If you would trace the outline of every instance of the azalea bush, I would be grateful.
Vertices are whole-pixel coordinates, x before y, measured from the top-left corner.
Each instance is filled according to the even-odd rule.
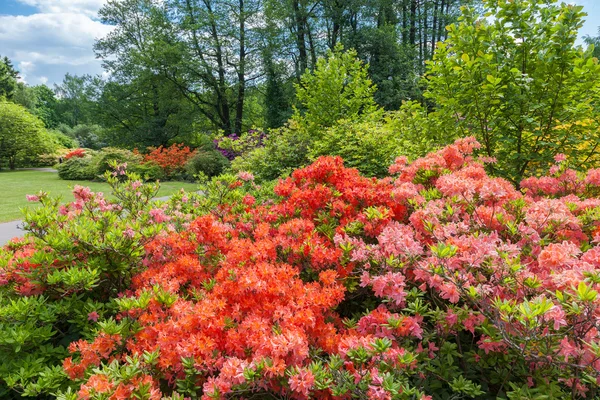
[[[390,168],[390,178],[365,178],[355,169],[345,167],[340,157],[323,157],[278,182],[270,196],[255,184],[249,172],[211,179],[204,187],[205,196],[180,193],[155,214],[164,224],[137,246],[124,278],[115,286],[116,274],[105,280],[85,279],[103,286],[101,293],[110,297],[110,311],[85,309],[81,318],[95,328],[62,340],[70,353],[56,372],[71,379],[53,392],[63,399],[148,398],[301,398],[417,399],[480,398],[538,399],[547,398],[597,398],[600,373],[600,298],[600,169],[579,173],[569,168],[569,160],[561,154],[547,175],[524,180],[519,191],[505,179],[487,176],[484,165],[495,160],[473,156],[480,145],[470,137],[413,162],[399,157]],[[36,291],[53,285],[52,276],[75,267],[57,262],[51,250],[43,261],[8,249],[1,269],[3,293],[17,301],[28,301],[47,294]],[[27,315],[6,305],[1,316]],[[41,218],[35,236],[49,231]],[[44,297],[45,308],[58,300]],[[64,347],[54,360],[65,356]],[[37,351],[32,344],[25,352]]]
[[[184,173],[186,163],[195,155],[195,151],[191,150],[189,147],[182,144],[174,144],[168,147],[159,146],[158,148],[149,148],[150,152],[143,157],[146,162],[152,162],[160,166],[163,170],[167,178],[171,178]]]
[[[81,148],[80,148],[73,150],[68,153],[63,157],[67,160],[68,160],[72,158],[81,158],[85,157],[86,153],[85,149]]]

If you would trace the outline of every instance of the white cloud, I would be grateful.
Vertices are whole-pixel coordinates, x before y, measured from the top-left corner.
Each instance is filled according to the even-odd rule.
[[[112,28],[94,19],[84,12],[78,13],[71,12],[53,13],[39,13],[26,16],[4,15],[0,17],[0,49],[2,49],[2,56],[6,55],[17,65],[23,79],[27,78],[29,84],[48,82],[53,83],[62,81],[63,75],[67,72],[80,74],[85,73],[96,74],[101,72],[100,62],[96,60],[93,51],[93,45],[96,39],[105,36]],[[94,3],[94,1],[62,1],[24,0],[28,2],[61,4],[72,3]]]
[[[17,0],[20,2],[27,5],[35,7],[42,13],[69,13],[82,14],[92,18],[96,16],[98,11],[103,4],[107,2],[107,0]]]

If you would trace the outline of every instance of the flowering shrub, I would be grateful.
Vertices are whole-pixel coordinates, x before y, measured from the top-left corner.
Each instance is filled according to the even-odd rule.
[[[170,217],[186,215],[185,227],[168,230],[146,242],[140,263],[145,267],[131,270],[131,278],[115,291],[115,320],[104,312],[87,313],[88,322],[97,320],[98,331],[72,340],[63,367],[73,384],[60,395],[65,399],[144,398],[298,398],[426,399],[441,398],[597,398],[600,373],[599,297],[600,281],[600,171],[594,169],[581,176],[571,170],[561,156],[549,176],[524,180],[522,193],[505,180],[486,175],[483,161],[472,156],[479,144],[470,137],[411,163],[400,157],[390,168],[391,178],[365,178],[337,157],[323,157],[278,183],[274,190],[276,198],[258,197],[238,189],[253,182],[249,173],[214,179],[206,186],[207,198],[182,194],[165,209],[148,214],[157,223],[170,223]],[[547,177],[564,184],[561,190],[545,183]],[[202,214],[188,225],[190,210]],[[30,263],[19,267],[29,272]]]
[[[77,158],[81,158],[85,157],[86,153],[85,149],[81,148],[79,148],[72,151],[71,151],[65,155],[65,159]]]
[[[240,135],[234,133],[224,137],[214,140],[215,147],[226,158],[231,161],[237,157],[258,148],[264,147],[267,134],[261,131],[252,129],[247,132],[247,133]]]
[[[152,162],[160,166],[164,171],[165,175],[169,178],[173,177],[173,176],[184,172],[186,163],[194,156],[195,152],[188,147],[181,144],[174,144],[168,147],[159,146],[158,148],[149,148],[150,152],[144,156],[144,160],[148,162]]]

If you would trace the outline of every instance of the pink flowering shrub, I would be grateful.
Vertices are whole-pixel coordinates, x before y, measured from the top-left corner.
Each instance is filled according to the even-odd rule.
[[[339,157],[326,157],[280,181],[275,188],[276,199],[254,197],[253,193],[237,191],[242,185],[253,186],[250,175],[213,180],[204,199],[181,194],[167,208],[147,212],[146,222],[165,228],[146,242],[139,260],[143,266],[131,271],[131,279],[115,290],[114,320],[86,309],[81,318],[98,324],[99,330],[72,341],[62,367],[72,381],[62,395],[67,399],[142,398],[324,398],[402,399],[491,398],[597,398],[600,394],[600,208],[598,171],[579,174],[568,168],[568,161],[559,155],[549,176],[524,180],[519,191],[506,180],[487,175],[484,162],[473,155],[479,144],[470,137],[413,162],[400,158],[390,168],[391,178],[364,178],[354,169],[345,168]],[[22,271],[40,268],[24,245],[19,256]],[[29,274],[14,284],[40,291]],[[204,214],[191,221],[193,213]]]

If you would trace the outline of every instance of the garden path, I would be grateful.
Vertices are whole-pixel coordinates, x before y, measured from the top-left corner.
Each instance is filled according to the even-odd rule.
[[[24,235],[24,231],[19,228],[22,221],[13,221],[5,223],[0,223],[0,247],[6,243],[11,239],[15,237],[20,237]]]

